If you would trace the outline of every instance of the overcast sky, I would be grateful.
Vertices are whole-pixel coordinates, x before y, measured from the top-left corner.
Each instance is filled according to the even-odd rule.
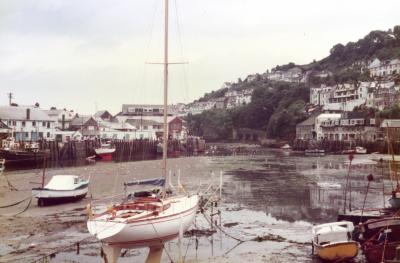
[[[120,111],[122,103],[162,103],[162,66],[145,64],[145,62],[162,62],[162,0],[0,0],[0,104],[7,104],[7,92],[12,92],[17,103],[26,105],[39,102],[42,108],[53,106],[72,109],[82,113],[92,113],[97,109],[108,109],[114,114]],[[377,29],[386,30],[400,23],[400,0],[369,1],[347,0],[184,0],[170,0],[171,17],[170,21],[171,35],[170,42],[171,48],[170,61],[188,61],[188,65],[172,65],[169,102],[189,102],[212,90],[220,88],[223,82],[236,80],[254,73],[262,73],[274,66],[291,62],[302,64],[326,57],[334,44],[358,40],[371,31]]]

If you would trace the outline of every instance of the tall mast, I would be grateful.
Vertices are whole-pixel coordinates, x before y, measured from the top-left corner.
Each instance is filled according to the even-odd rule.
[[[168,107],[168,29],[169,4],[169,0],[165,0],[164,5],[165,12],[164,33],[164,89],[164,118],[163,145],[163,171],[165,180],[167,180],[167,158],[168,148],[167,150],[168,144],[168,125],[167,121]],[[163,194],[165,195],[165,187],[166,183],[165,182],[163,190]]]

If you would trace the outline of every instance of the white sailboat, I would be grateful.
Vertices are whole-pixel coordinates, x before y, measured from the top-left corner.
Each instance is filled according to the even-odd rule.
[[[114,205],[104,212],[99,214],[94,214],[89,206],[89,218],[87,224],[89,232],[102,242],[104,251],[111,262],[116,262],[121,248],[127,248],[150,247],[150,252],[147,262],[159,262],[162,253],[163,243],[179,236],[191,226],[197,211],[198,201],[198,195],[190,195],[186,193],[179,195],[174,195],[167,193],[165,183],[167,176],[167,164],[168,130],[167,118],[168,72],[168,9],[169,1],[165,0],[165,32],[164,55],[164,121],[163,144],[163,172],[164,178],[139,181],[126,183],[125,186],[149,184],[163,186],[161,193],[145,192],[146,194],[137,195],[132,198],[128,198],[118,204]]]

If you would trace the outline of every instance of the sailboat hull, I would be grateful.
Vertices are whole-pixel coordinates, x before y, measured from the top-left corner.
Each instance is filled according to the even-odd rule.
[[[97,219],[89,220],[87,224],[89,231],[104,243],[110,246],[125,248],[138,248],[158,245],[175,238],[179,235],[180,231],[183,233],[189,228],[196,214],[197,209],[198,197],[196,196],[186,197],[188,196],[182,197],[168,209],[168,211],[150,217],[145,219],[122,222],[117,222],[113,220],[101,220]]]

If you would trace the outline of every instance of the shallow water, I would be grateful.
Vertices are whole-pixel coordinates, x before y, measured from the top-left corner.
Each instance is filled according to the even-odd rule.
[[[184,238],[182,250],[186,262],[319,262],[310,256],[311,250],[311,228],[314,224],[335,221],[339,210],[343,210],[343,199],[348,169],[347,156],[306,157],[279,150],[269,150],[260,155],[246,156],[198,157],[173,159],[171,168],[181,167],[183,183],[192,191],[197,190],[200,181],[203,191],[211,181],[218,185],[220,171],[223,171],[223,182],[222,201],[217,209],[221,210],[221,217],[214,217],[224,232],[217,230],[214,235],[197,237],[189,236]],[[63,228],[48,229],[47,238],[55,235],[55,239],[46,240],[40,232],[32,234],[18,247],[22,252],[10,255],[10,238],[0,241],[0,253],[5,260],[25,262],[39,258],[43,255],[62,250],[51,258],[51,262],[100,262],[100,244],[86,232],[85,216],[81,212],[74,222]],[[351,209],[362,208],[367,182],[366,176],[373,174],[375,179],[370,186],[365,207],[383,207],[381,169],[375,166],[371,155],[356,155],[353,163],[351,175]],[[141,169],[145,172],[158,167],[159,161],[147,161],[149,162],[117,164],[113,163],[97,164],[88,168],[82,167],[74,168],[75,175],[83,171],[90,174],[101,173],[110,177],[117,171],[121,175],[126,176]],[[143,262],[146,256],[147,249],[123,251],[124,256],[118,262]],[[163,256],[163,262],[177,261],[178,254],[177,241],[166,244],[166,252]],[[211,229],[209,224],[200,213],[196,218],[195,229]],[[46,215],[40,216],[40,210],[35,206],[29,215],[45,219]],[[48,208],[47,213],[59,209],[58,221],[63,214],[63,206]],[[84,238],[88,238],[85,242],[81,242],[79,256],[76,252],[75,242]],[[265,237],[264,242],[250,241],[258,237]],[[122,180],[113,178],[110,188]],[[384,180],[388,192],[390,188],[390,181]],[[32,249],[23,249],[33,243],[37,245]],[[364,262],[361,254],[355,262]],[[102,182],[97,187],[107,189]],[[19,232],[15,229],[14,233],[20,235],[23,230]],[[98,195],[107,195],[101,190]],[[13,174],[10,178],[15,178],[18,174]],[[80,207],[84,205],[86,201],[82,201]],[[68,218],[62,222],[68,223]]]

